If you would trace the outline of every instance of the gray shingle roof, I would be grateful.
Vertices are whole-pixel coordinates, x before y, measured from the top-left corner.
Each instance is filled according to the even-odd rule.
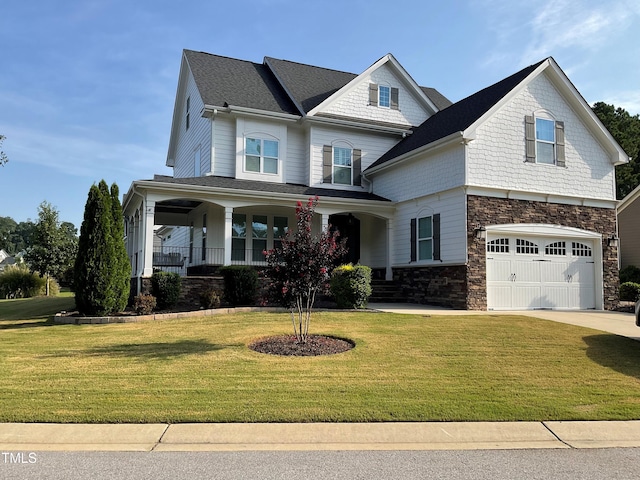
[[[363,200],[390,201],[383,197],[366,192],[352,191],[309,187],[304,185],[275,183],[258,181],[245,180],[216,176],[209,176],[189,178],[177,178],[161,175],[154,175],[153,182],[210,187],[223,188],[269,193],[270,192],[298,195],[305,199],[314,196]]]
[[[545,59],[518,72],[438,112],[414,130],[413,134],[407,137],[390,149],[368,168],[373,168],[400,156],[422,147],[454,133],[463,131],[470,126],[504,97],[547,59]]]
[[[184,53],[195,80],[197,86],[205,105],[221,106],[232,105],[280,113],[299,114],[296,107],[283,90],[269,69],[266,65],[200,52],[185,50]]]

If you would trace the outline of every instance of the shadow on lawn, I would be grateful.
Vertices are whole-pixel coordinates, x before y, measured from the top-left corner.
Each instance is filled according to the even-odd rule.
[[[205,340],[182,340],[174,342],[162,342],[139,344],[135,343],[112,345],[86,350],[84,353],[88,355],[99,356],[124,357],[136,357],[142,359],[158,359],[162,360],[189,355],[202,355],[212,351],[217,351],[225,348],[244,347],[244,344],[213,344]]]
[[[593,361],[603,366],[640,380],[640,342],[627,338],[612,334],[601,334],[582,337],[587,346],[586,354]]]

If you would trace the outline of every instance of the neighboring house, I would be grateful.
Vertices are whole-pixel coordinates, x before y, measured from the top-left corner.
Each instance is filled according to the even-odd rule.
[[[620,240],[619,251],[620,249],[620,267],[624,268],[631,265],[640,267],[640,186],[638,186],[621,201],[618,206],[618,229]]]
[[[13,256],[9,255],[4,249],[0,249],[0,273],[4,271],[6,267],[13,265],[17,263],[23,263],[24,261],[23,257],[25,252],[20,252]]]
[[[187,275],[208,274],[223,264],[263,264],[262,250],[272,248],[287,229],[295,226],[295,203],[318,195],[315,229],[333,226],[348,238],[349,260],[371,266],[377,277],[395,282],[404,301],[439,304],[461,309],[614,308],[617,304],[618,271],[617,248],[608,240],[616,235],[615,166],[629,159],[553,59],[549,57],[453,105],[433,88],[420,87],[390,53],[358,75],[266,57],[262,64],[185,50],[182,58],[167,160],[175,175],[133,182],[124,200],[128,248],[134,275],[139,280],[152,274],[154,225],[172,225],[172,238],[164,241],[161,253],[178,253],[185,261]]]

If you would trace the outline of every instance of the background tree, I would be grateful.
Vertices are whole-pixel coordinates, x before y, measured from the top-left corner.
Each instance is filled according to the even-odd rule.
[[[616,140],[625,151],[632,159],[628,164],[616,167],[617,198],[622,199],[640,184],[640,115],[631,116],[625,109],[616,107],[602,102],[596,102],[592,108],[594,112]]]
[[[4,166],[8,161],[8,157],[6,155],[2,150],[2,143],[6,137],[2,135],[0,135],[0,166]]]
[[[88,315],[103,315],[117,312],[125,307],[121,303],[124,294],[128,298],[129,284],[121,281],[121,265],[119,256],[124,251],[119,248],[118,243],[123,243],[122,230],[114,226],[114,209],[112,199],[112,192],[117,193],[117,185],[111,192],[103,179],[98,185],[93,185],[89,192],[80,233],[79,246],[74,269],[74,282],[76,298],[76,305],[80,313]],[[118,223],[122,222],[121,216]]]
[[[329,287],[330,271],[338,260],[346,253],[345,244],[346,238],[338,243],[339,232],[327,229],[316,236],[312,235],[312,221],[318,198],[310,198],[306,206],[299,201],[296,208],[297,228],[293,233],[290,229],[283,239],[280,246],[265,252],[265,256],[268,266],[264,273],[270,281],[269,290],[271,298],[290,310],[291,319],[297,341],[305,344],[308,337],[311,313],[317,293],[326,293]]]
[[[14,254],[15,250],[12,242],[11,237],[17,225],[17,223],[10,217],[0,217],[0,249],[4,250],[10,254]]]
[[[75,236],[67,236],[68,226],[61,227],[58,211],[50,203],[43,201],[38,208],[38,220],[34,227],[33,238],[33,245],[29,249],[25,258],[32,272],[37,272],[46,279],[45,295],[49,296],[50,291],[49,284],[51,277],[60,278],[63,272],[68,269],[75,259],[76,245]]]

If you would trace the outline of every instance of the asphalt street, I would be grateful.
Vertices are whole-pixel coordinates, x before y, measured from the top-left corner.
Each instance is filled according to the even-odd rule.
[[[611,448],[613,449],[511,450],[436,451],[357,451],[211,452],[21,452],[23,462],[12,462],[18,460],[17,451],[12,458],[0,454],[0,479],[13,480],[31,479],[72,480],[78,479],[109,480],[171,479],[177,480],[218,479],[294,479],[299,480],[314,479],[420,479],[493,480],[536,479],[573,480],[634,480],[640,477],[640,448]]]

